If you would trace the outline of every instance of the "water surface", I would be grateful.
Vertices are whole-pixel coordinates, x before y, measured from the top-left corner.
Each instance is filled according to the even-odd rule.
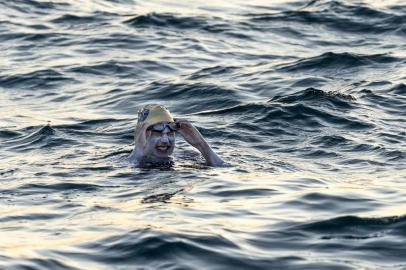
[[[0,2],[0,180],[0,265],[3,269],[313,269],[406,269],[406,209],[406,4],[402,1],[239,1],[179,3],[171,0],[138,1],[126,0],[59,1],[21,0]],[[138,108],[148,103],[164,104],[177,116],[188,118],[194,123],[216,151],[231,166],[220,168],[206,167],[200,157],[184,154],[193,149],[178,136],[174,167],[141,170],[128,163]]]

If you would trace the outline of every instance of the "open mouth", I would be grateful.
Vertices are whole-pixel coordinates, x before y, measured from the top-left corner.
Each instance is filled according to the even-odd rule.
[[[170,145],[158,145],[160,146],[156,146],[156,148],[158,152],[165,153],[169,151],[170,147]]]

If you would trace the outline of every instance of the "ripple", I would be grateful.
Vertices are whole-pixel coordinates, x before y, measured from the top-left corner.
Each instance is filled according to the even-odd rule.
[[[14,269],[35,270],[42,270],[46,269],[59,270],[78,270],[78,268],[71,266],[66,262],[62,260],[59,260],[55,258],[46,259],[40,258],[30,258],[23,262],[10,263],[10,269]]]
[[[369,101],[371,105],[371,107],[377,107],[381,110],[387,112],[395,117],[398,115],[405,116],[406,114],[406,102],[405,104],[406,99],[402,97],[400,98],[396,96],[392,96],[375,92],[373,92],[367,89],[363,89],[360,93],[363,95],[361,97],[365,100]]]
[[[21,133],[15,131],[5,130],[0,130],[0,138],[9,139],[21,136]]]
[[[10,142],[14,142],[23,143],[28,141],[28,142],[37,140],[38,138],[50,136],[54,134],[55,134],[55,130],[49,125],[45,125],[38,129],[36,128],[38,127],[29,127],[25,129],[28,131],[35,129],[34,130],[34,131],[27,135],[17,138],[13,140],[10,140]]]
[[[56,24],[69,24],[67,25],[76,24],[74,25],[81,24],[87,24],[97,22],[99,23],[102,18],[101,16],[94,16],[96,15],[90,16],[80,16],[73,14],[64,14],[54,19],[53,19],[49,21]]]
[[[385,12],[381,10],[374,9],[362,3],[352,5],[348,4],[344,1],[319,1],[311,1],[305,6],[299,9],[267,14],[247,14],[250,18],[251,22],[258,23],[287,22],[299,23],[309,25],[321,25],[333,30],[343,32],[369,34],[379,34],[392,33],[400,35],[404,35],[405,16],[394,13]],[[262,26],[263,29],[269,29],[269,27]]]
[[[84,75],[86,74],[93,75],[111,76],[113,75],[121,78],[136,77],[147,76],[151,73],[158,73],[162,72],[167,73],[173,73],[177,71],[177,69],[168,64],[151,60],[145,60],[122,62],[111,60],[106,62],[89,65],[82,65],[68,68],[66,71]]]
[[[33,89],[40,89],[42,90],[55,88],[63,84],[70,82],[74,82],[74,79],[68,77],[57,71],[53,69],[45,69],[43,70],[39,70],[23,74],[19,74],[4,76],[0,76],[0,85],[5,88],[18,88],[30,90]]]
[[[196,80],[208,78],[211,78],[228,74],[233,73],[239,70],[240,68],[232,66],[216,66],[212,67],[204,68],[196,72],[195,72],[188,77],[188,79],[192,80]]]
[[[16,11],[24,13],[31,14],[35,12],[39,14],[47,14],[44,12],[49,11],[54,11],[59,9],[63,10],[70,6],[71,5],[65,2],[44,1],[26,0],[15,0],[17,1],[7,2],[2,2],[1,1],[0,6],[3,5],[8,8],[10,8]]]
[[[220,188],[222,189],[216,188],[216,190],[208,192],[211,195],[216,196],[222,198],[235,198],[242,197],[246,198],[253,197],[259,197],[272,195],[277,193],[277,191],[273,189],[261,188],[250,188],[240,189]]]
[[[356,67],[372,65],[396,63],[400,60],[395,57],[383,54],[369,55],[359,55],[352,53],[338,53],[328,52],[321,55],[314,57],[306,59],[302,59],[295,62],[287,64],[283,64],[277,67],[280,71],[291,72],[320,71],[342,69],[351,69]]]
[[[180,233],[169,233],[157,231],[150,229],[144,229],[131,232],[124,235],[119,235],[99,240],[97,242],[81,245],[81,248],[87,250],[80,253],[58,252],[61,255],[72,258],[78,257],[82,259],[91,260],[98,263],[102,262],[111,265],[116,265],[136,267],[139,266],[157,269],[172,268],[172,267],[189,269],[214,268],[221,266],[230,267],[234,269],[266,269],[269,267],[282,267],[285,269],[302,269],[307,266],[313,269],[324,269],[329,266],[336,266],[339,264],[331,263],[325,263],[311,264],[304,263],[304,258],[297,256],[274,256],[270,257],[263,254],[252,255],[249,257],[242,258],[245,251],[233,242],[222,236],[214,234],[209,235]],[[336,269],[352,269],[342,265]],[[192,262],[189,258],[193,258]]]
[[[0,47],[2,64],[0,68],[0,160],[0,222],[0,269],[234,269],[400,269],[405,266],[405,196],[404,166],[406,141],[405,116],[405,6],[399,2],[334,0],[290,1],[228,1],[187,4],[170,0],[163,1],[103,0],[83,1],[18,0],[0,2]],[[218,168],[203,165],[201,155],[178,134],[173,167],[135,168],[127,159],[133,147],[133,135],[138,109],[148,103],[159,103],[168,107],[176,117],[185,117],[192,121],[214,149],[230,166]]]
[[[294,103],[299,102],[308,101],[312,103],[323,103],[327,102],[331,104],[337,108],[352,108],[354,107],[351,102],[357,100],[352,96],[350,95],[332,91],[326,92],[325,91],[313,88],[309,88],[290,95],[282,96],[275,96],[268,101],[269,102]]]
[[[365,129],[370,129],[374,127],[374,125],[350,116],[340,116],[337,114],[323,110],[319,107],[312,107],[312,105],[298,103],[290,104],[274,104],[248,104],[231,107],[224,109],[208,111],[199,113],[200,114],[220,115],[227,114],[238,114],[243,115],[247,118],[254,119],[255,123],[273,123],[273,127],[279,125],[286,126],[287,123],[294,123],[306,127],[320,127],[325,125],[325,123],[352,130]]]
[[[315,144],[320,146],[324,148],[336,147],[340,147],[347,146],[351,145],[352,141],[342,136],[338,135],[322,135],[324,136],[319,136],[314,138],[312,142],[312,144]]]
[[[354,196],[352,197],[348,195],[332,195],[315,192],[313,193],[308,193],[299,198],[285,202],[289,205],[294,208],[304,209],[308,211],[325,211],[329,212],[333,211],[337,213],[346,213],[350,212],[353,213],[362,211],[366,211],[371,208],[379,206],[376,202],[370,199],[359,197],[361,196]]]
[[[158,81],[148,85],[143,89],[132,92],[120,93],[112,93],[112,95],[94,103],[101,105],[119,109],[123,107],[123,104],[128,104],[125,106],[141,107],[141,104],[155,102],[168,104],[167,106],[175,113],[194,113],[199,111],[222,107],[229,105],[239,104],[239,94],[234,90],[218,86],[214,84],[202,83],[175,83]],[[185,106],[185,100],[187,100],[187,106]]]
[[[406,94],[406,85],[402,83],[401,83],[399,84],[398,84],[389,89],[388,92],[391,93],[399,95],[401,95],[405,96]]]
[[[45,213],[29,213],[31,214],[21,215],[17,215],[5,216],[1,218],[0,217],[0,222],[12,222],[37,221],[43,221],[65,217],[65,215],[63,214],[59,214],[53,213],[55,214]]]
[[[216,17],[190,16],[183,16],[178,14],[168,13],[148,13],[150,14],[138,15],[123,22],[133,27],[140,28],[152,27],[157,28],[162,28],[180,30],[197,30],[206,32],[214,34],[223,33],[227,34],[230,36],[246,40],[251,38],[247,35],[246,35],[240,31],[236,30],[236,24],[233,25],[229,22],[221,18]]]
[[[149,26],[168,27],[172,27],[181,29],[194,28],[198,28],[203,27],[208,25],[202,17],[182,17],[175,14],[166,13],[150,13],[145,15],[139,15],[125,21],[127,23],[135,27],[145,27]]]
[[[316,232],[324,234],[325,233],[329,233],[337,235],[351,235],[377,233],[379,232],[387,234],[393,234],[391,233],[399,234],[405,236],[406,234],[405,223],[406,225],[406,216],[399,216],[375,218],[365,218],[354,216],[342,216],[336,218],[300,225],[294,228],[303,231]]]
[[[62,183],[52,184],[30,184],[24,185],[19,187],[19,190],[24,191],[28,193],[34,193],[51,192],[70,191],[74,190],[81,191],[94,191],[98,190],[103,187],[93,184],[78,183],[66,182],[60,182]]]
[[[197,236],[184,234],[180,235],[156,231],[149,229],[144,229],[131,232],[123,235],[119,235],[99,240],[97,242],[85,244],[81,247],[94,251],[93,259],[111,262],[119,260],[142,261],[149,258],[164,257],[172,256],[168,251],[175,251],[179,254],[191,252],[195,254],[201,254],[210,253],[210,249],[204,247],[210,245],[212,249],[232,249],[238,247],[228,240],[220,236],[203,235]],[[97,255],[102,253],[103,256]]]
[[[57,133],[56,130],[49,125],[46,125],[30,133],[30,134],[12,138],[6,141],[6,145],[9,150],[13,150],[21,152],[24,152],[39,149],[45,149],[49,148],[58,147],[77,145],[79,143],[72,139],[68,138],[64,138],[63,134]],[[32,129],[34,127],[30,127],[28,130]]]

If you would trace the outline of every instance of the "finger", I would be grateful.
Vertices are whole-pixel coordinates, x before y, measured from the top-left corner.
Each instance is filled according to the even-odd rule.
[[[176,122],[188,122],[188,120],[183,118],[177,118],[173,120]]]
[[[178,118],[175,119],[174,117],[174,122],[176,125],[177,129],[181,129],[182,127],[182,120]]]
[[[180,120],[182,121],[178,121],[177,124],[178,124],[182,127],[187,127],[193,125],[187,120]]]

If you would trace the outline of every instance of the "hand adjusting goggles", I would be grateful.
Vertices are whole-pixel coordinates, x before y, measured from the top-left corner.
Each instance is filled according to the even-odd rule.
[[[160,132],[164,131],[167,126],[171,131],[175,131],[179,129],[180,127],[179,123],[171,122],[169,123],[158,123],[153,125],[149,127],[148,126],[148,130],[159,132]]]

